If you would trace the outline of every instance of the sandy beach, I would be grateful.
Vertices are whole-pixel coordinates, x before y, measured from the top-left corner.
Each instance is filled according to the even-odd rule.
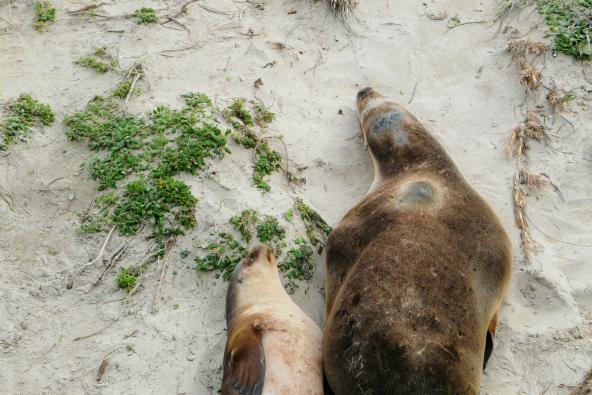
[[[444,0],[412,1],[362,0],[346,25],[322,3],[303,0],[234,1],[214,0],[193,2],[175,23],[137,24],[133,17],[96,18],[67,14],[91,3],[79,0],[55,0],[57,19],[44,33],[33,29],[32,2],[0,0],[0,103],[5,103],[25,92],[52,107],[57,121],[0,154],[0,190],[7,198],[0,203],[0,394],[215,394],[219,390],[225,333],[224,305],[227,283],[209,273],[196,273],[193,260],[211,233],[228,227],[228,218],[247,208],[280,218],[301,197],[332,226],[365,194],[373,179],[372,163],[360,137],[355,110],[356,91],[369,85],[398,101],[416,115],[447,150],[470,183],[496,210],[513,243],[513,278],[502,308],[496,346],[482,380],[481,394],[568,394],[592,368],[592,115],[590,108],[592,72],[591,65],[551,51],[536,61],[547,87],[553,84],[577,96],[567,108],[548,117],[549,142],[531,144],[527,159],[532,172],[545,173],[555,186],[529,193],[526,213],[532,236],[543,248],[526,263],[514,217],[512,185],[517,163],[504,152],[511,130],[525,118],[528,109],[543,102],[528,95],[506,49],[510,39],[525,37],[551,44],[543,19],[532,6],[503,20],[504,28],[495,22],[495,1]],[[204,92],[222,109],[238,96],[263,103],[278,115],[265,134],[283,137],[290,160],[303,169],[296,174],[307,181],[301,188],[289,185],[279,171],[270,177],[271,191],[265,194],[251,185],[252,154],[229,141],[232,153],[221,160],[208,160],[209,169],[196,175],[180,174],[197,199],[197,227],[177,239],[162,286],[157,311],[151,311],[160,274],[147,278],[119,318],[127,294],[116,286],[114,269],[100,285],[92,286],[103,265],[92,266],[79,275],[71,290],[66,287],[70,273],[97,256],[107,234],[79,235],[80,215],[98,195],[96,183],[80,166],[94,154],[84,143],[67,140],[63,119],[114,87],[119,80],[113,73],[98,74],[73,62],[98,47],[108,48],[125,68],[140,61],[146,70],[139,95],[133,95],[126,105],[130,114],[143,114],[162,104],[180,109],[185,92]],[[324,316],[324,255],[314,255],[315,275],[295,292],[294,300],[322,327]],[[101,15],[124,16],[141,7],[153,7],[159,16],[175,15],[185,1],[105,0],[99,9]],[[127,249],[120,266],[141,260],[148,242],[141,237],[126,238],[115,232],[104,254],[109,257],[125,242]],[[98,383],[97,370],[104,359],[110,362]],[[296,237],[303,227],[289,226],[289,238]],[[284,147],[276,140],[269,143],[284,155]],[[449,22],[455,15],[462,24]]]

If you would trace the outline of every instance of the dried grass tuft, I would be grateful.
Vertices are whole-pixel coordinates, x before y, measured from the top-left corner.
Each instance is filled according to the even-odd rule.
[[[541,189],[546,187],[550,185],[549,179],[545,176],[541,174],[535,175],[530,173],[524,169],[519,170],[519,181],[521,185],[524,185],[532,189]]]
[[[538,89],[538,88],[542,83],[542,73],[537,69],[532,66],[526,62],[522,64],[520,74],[520,80],[521,84],[525,86],[529,89],[533,91]]]
[[[529,54],[533,54],[537,56],[543,55],[545,53],[549,50],[549,46],[543,43],[527,39],[520,40],[513,40],[508,43],[507,51],[511,54],[513,58],[517,58]]]
[[[556,89],[552,89],[546,96],[546,98],[550,105],[554,108],[560,109],[560,111],[563,107],[563,102]]]
[[[545,128],[541,121],[540,117],[537,115],[537,111],[531,110],[527,112],[527,117],[524,123],[525,126],[524,131],[526,135],[530,138],[538,141],[539,142],[543,141],[546,137]]]
[[[506,151],[508,155],[518,159],[520,162],[522,154],[528,150],[528,139],[536,140],[538,142],[543,142],[546,138],[545,128],[540,118],[535,111],[529,110],[525,121],[514,127],[506,145]]]
[[[497,8],[495,21],[502,20],[511,15],[514,11],[519,10],[527,6],[533,0],[497,0]]]
[[[526,220],[526,212],[525,212],[527,201],[527,196],[520,186],[521,170],[514,175],[513,196],[514,210],[515,222],[520,231],[521,246],[527,260],[528,261],[532,255],[542,251],[542,246],[533,239],[530,233],[528,224]]]
[[[335,14],[341,16],[344,20],[348,19],[353,10],[358,4],[360,0],[323,0],[332,10]]]
[[[543,79],[542,73],[531,64],[528,59],[529,54],[533,55],[536,57],[543,55],[550,49],[546,44],[526,39],[509,41],[507,50],[511,55],[513,62],[517,64],[520,70],[520,82],[530,90],[537,90],[542,83]]]

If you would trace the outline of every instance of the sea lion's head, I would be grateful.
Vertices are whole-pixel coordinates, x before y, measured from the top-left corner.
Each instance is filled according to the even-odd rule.
[[[402,106],[378,92],[369,86],[359,91],[357,95],[357,113],[365,143],[371,154],[375,167],[379,169],[378,173],[384,175],[396,173],[406,168],[420,164],[435,157],[434,153],[442,149],[414,116]]]
[[[249,255],[240,262],[235,269],[231,280],[231,284],[239,285],[247,281],[262,280],[271,276],[277,277],[277,265],[275,257],[272,251],[265,245],[261,244],[253,247]]]
[[[253,247],[249,255],[238,264],[233,273],[230,282],[227,294],[226,307],[226,316],[228,321],[231,317],[234,310],[237,305],[237,298],[241,290],[245,290],[248,295],[256,295],[265,288],[272,288],[279,284],[281,288],[275,255],[266,245],[260,245]],[[247,302],[247,298],[243,298],[243,302]]]
[[[247,270],[251,269],[256,270],[260,270],[261,268],[276,267],[276,261],[273,253],[267,245],[260,244],[253,247],[249,255],[245,258],[241,264],[243,270]]]
[[[392,145],[397,146],[403,146],[409,143],[409,135],[407,131],[407,124],[416,120],[402,107],[390,99],[384,96],[372,88],[368,87],[359,91],[357,95],[357,109],[358,117],[364,138],[365,142],[373,152],[379,151]]]

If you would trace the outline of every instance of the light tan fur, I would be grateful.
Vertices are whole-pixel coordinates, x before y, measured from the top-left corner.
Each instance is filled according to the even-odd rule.
[[[234,350],[241,348],[241,339],[245,338],[244,334],[254,330],[260,336],[265,362],[264,382],[261,394],[272,395],[293,395],[302,394],[321,395],[323,391],[323,381],[321,347],[322,333],[319,327],[294,303],[281,284],[275,259],[267,247],[259,246],[254,249],[250,257],[237,268],[230,283],[227,299],[228,340],[225,355],[225,368],[222,395],[238,394],[236,388],[229,383],[232,367],[228,362]],[[246,336],[248,342],[255,341],[252,336]]]

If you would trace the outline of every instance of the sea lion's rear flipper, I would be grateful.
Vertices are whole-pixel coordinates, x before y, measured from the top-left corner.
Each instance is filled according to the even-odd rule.
[[[265,357],[261,339],[262,336],[261,331],[255,328],[242,328],[239,333],[229,336],[226,348],[224,360],[224,374],[221,393],[223,395],[261,395],[263,388],[265,373]]]
[[[494,341],[497,328],[498,318],[498,311],[496,311],[491,320],[486,334],[485,350],[484,355],[483,369],[485,369],[488,361],[493,351],[494,345]]]
[[[324,395],[334,395],[334,393],[329,384],[327,379],[326,375],[323,375],[323,385]]]

